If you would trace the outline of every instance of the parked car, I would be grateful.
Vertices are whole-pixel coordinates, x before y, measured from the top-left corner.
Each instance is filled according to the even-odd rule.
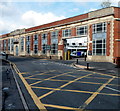
[[[6,56],[6,53],[5,52],[1,52],[0,54],[3,56]]]
[[[70,56],[75,57],[83,57],[85,53],[86,52],[80,51],[75,51],[71,52]]]

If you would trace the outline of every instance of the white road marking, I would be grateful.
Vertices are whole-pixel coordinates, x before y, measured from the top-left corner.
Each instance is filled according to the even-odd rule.
[[[111,88],[106,86],[105,88],[107,88],[114,91],[119,92],[120,92],[119,90]]]

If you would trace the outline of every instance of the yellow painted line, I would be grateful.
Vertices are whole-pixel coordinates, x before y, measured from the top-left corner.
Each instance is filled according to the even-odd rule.
[[[32,86],[32,88],[45,89],[58,91],[61,90],[59,91],[64,91],[73,92],[82,93],[86,93],[93,94],[95,92],[85,91],[73,90],[66,89],[54,88],[42,87],[36,87]]]
[[[88,78],[99,79],[107,79],[107,80],[111,78],[107,78],[95,77],[85,77]]]
[[[49,70],[51,71],[42,72],[44,73],[35,74],[31,76],[28,76],[28,78],[33,77],[37,75],[42,75],[46,73],[53,72],[56,70]]]
[[[45,106],[50,107],[62,109],[75,110],[79,109],[77,108],[75,108],[64,106],[54,105],[48,104],[44,104]],[[79,111],[80,111],[81,110],[79,110]]]
[[[53,93],[54,92],[56,91],[55,90],[51,91],[37,98],[40,99],[41,99]]]
[[[120,86],[119,84],[107,84],[109,85],[116,86]]]
[[[97,82],[91,82],[81,81],[77,81],[75,82],[80,83],[93,84],[105,84],[103,83],[98,82],[100,83]],[[62,80],[54,79],[50,79],[50,81],[63,81],[68,82],[72,80]],[[109,85],[116,86],[120,86],[120,85],[116,84],[107,84]]]
[[[115,77],[111,77],[113,78],[109,79],[109,81],[108,81],[102,85],[102,86],[98,88],[98,90],[91,95],[85,102],[81,107],[80,105],[80,108],[85,109],[86,106],[95,98],[104,87],[112,81]]]
[[[62,80],[54,79],[50,79],[50,81],[61,81],[68,82],[72,80]]]
[[[87,70],[82,69],[77,71],[80,71],[91,72],[95,74],[107,76],[112,77],[119,78],[117,76],[106,74],[101,73],[92,71],[87,71],[89,70]]]
[[[41,87],[31,86],[31,88],[35,88],[42,89],[54,90],[55,88]]]
[[[72,81],[70,81],[67,83],[55,89],[60,89],[76,81],[82,78],[86,77],[90,75],[91,75],[93,74],[89,74],[84,76],[83,76],[76,79]],[[39,99],[41,99],[49,95],[54,92],[56,91],[54,90],[55,91],[51,91],[39,97]],[[68,73],[70,73],[69,71]]]
[[[37,105],[38,108],[42,110],[48,111],[46,109],[42,103],[41,102],[31,88],[30,85],[28,85],[27,81],[24,78],[20,73],[18,73],[19,77],[20,77],[23,83],[23,82],[28,92],[28,91],[32,98],[32,97],[36,105]],[[15,68],[15,67],[14,67]],[[15,70],[16,70],[16,69]]]
[[[70,75],[69,74],[66,76],[69,76],[77,78],[76,76]]]
[[[81,83],[92,84],[104,84],[102,83],[91,82],[79,81],[77,81]]]
[[[30,86],[43,82],[44,81],[37,81],[37,82],[30,84]]]
[[[54,76],[50,77],[46,79],[44,79],[41,81],[40,81],[30,84],[31,86],[39,83],[44,81],[49,80],[53,78],[58,77],[62,75],[64,75],[72,72],[68,72],[66,73],[61,74]]]
[[[62,88],[72,83],[77,81],[78,80],[86,77],[91,75],[93,74],[87,74],[87,75],[79,77],[80,78],[74,79],[74,80],[67,83],[59,87]]]
[[[19,74],[28,74],[28,72],[22,72]]]
[[[107,93],[97,93],[101,95],[105,95],[116,96],[120,96],[120,94],[113,94],[109,93],[111,94]]]
[[[59,91],[59,90],[62,91],[72,92],[81,93],[86,93],[93,94],[94,92],[87,91],[73,90],[65,89],[55,88],[41,87],[32,86],[32,88],[45,89]],[[120,96],[120,94],[116,94],[106,93],[99,93],[97,94],[104,95],[116,96]]]
[[[43,79],[35,78],[29,78],[23,77],[26,79],[37,80],[41,80]]]

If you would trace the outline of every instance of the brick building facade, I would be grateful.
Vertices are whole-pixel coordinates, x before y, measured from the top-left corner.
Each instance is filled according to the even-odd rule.
[[[118,7],[110,7],[108,8],[100,9],[95,11],[89,12],[85,14],[80,15],[65,19],[46,24],[38,26],[25,29],[18,29],[9,33],[0,36],[0,50],[12,55],[19,56],[35,56],[53,58],[59,59],[63,59],[68,55],[68,51],[74,51],[76,48],[77,50],[87,52],[87,59],[92,61],[111,62],[115,62],[115,64],[120,56],[120,8]],[[73,39],[75,40],[77,37],[76,42],[72,43]],[[84,41],[79,41],[79,39],[83,40]],[[71,41],[71,43],[68,42]]]

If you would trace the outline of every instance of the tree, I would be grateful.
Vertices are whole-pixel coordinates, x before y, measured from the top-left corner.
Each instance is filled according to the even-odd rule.
[[[103,8],[106,8],[111,6],[111,2],[108,0],[107,1],[103,1],[101,4],[102,9]]]

